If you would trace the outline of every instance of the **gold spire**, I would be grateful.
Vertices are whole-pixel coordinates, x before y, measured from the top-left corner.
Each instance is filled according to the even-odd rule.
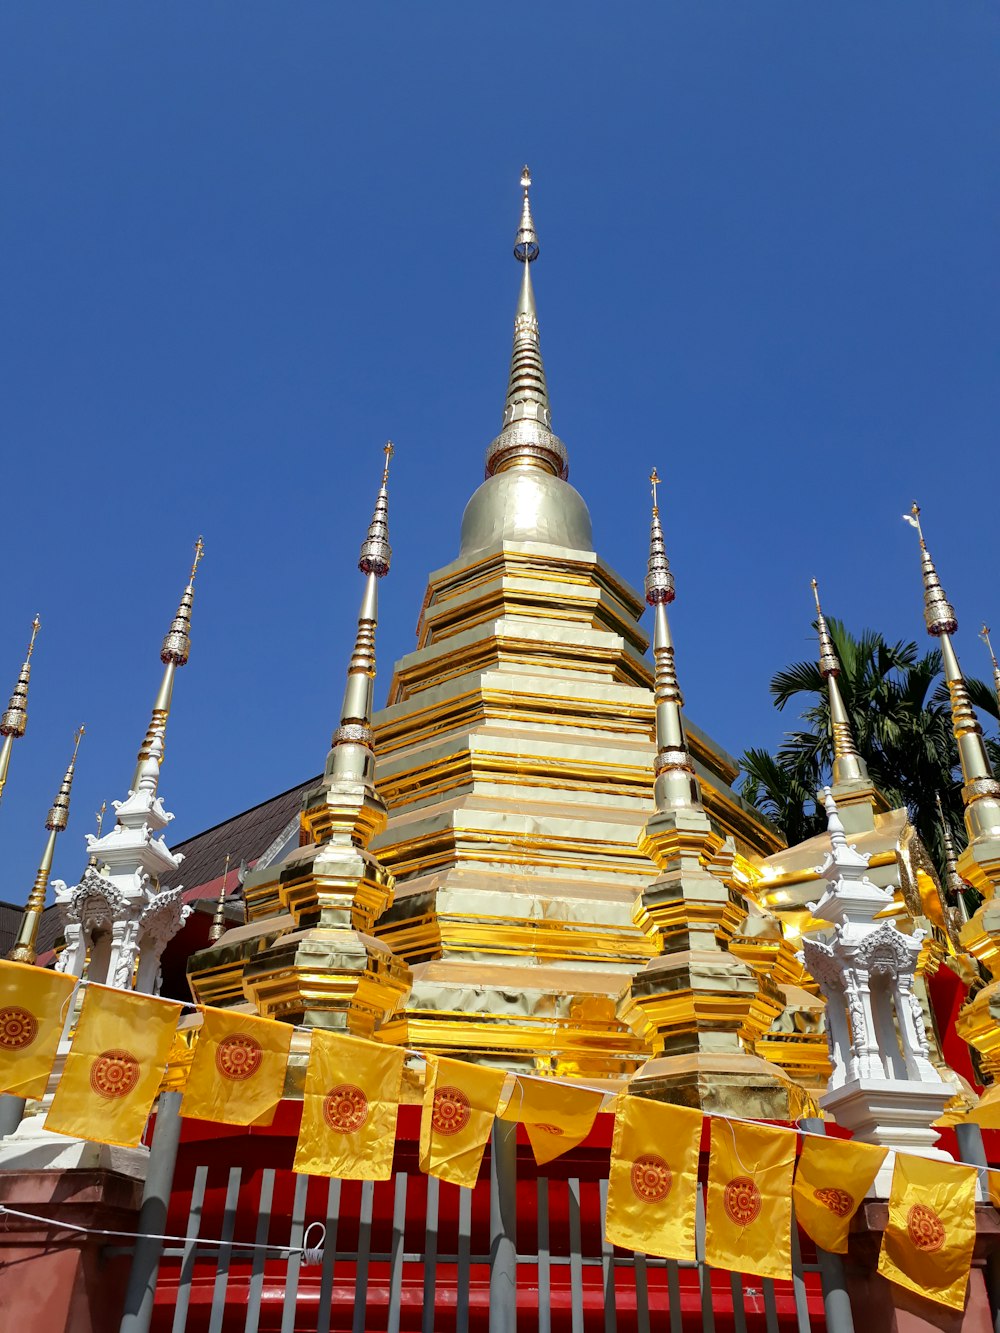
[[[137,791],[144,767],[152,754],[155,740],[159,738],[157,761],[162,764],[166,725],[170,711],[175,670],[188,662],[191,644],[190,637],[195,575],[204,553],[203,539],[200,535],[195,545],[194,557],[188,581],[183,592],[175,617],[163,641],[160,656],[164,671],[152,711],[151,719],[137,757],[137,763],[132,782],[132,790]]]
[[[551,431],[551,412],[540,346],[539,329],[530,266],[539,256],[539,246],[531,212],[529,193],[532,178],[526,165],[520,178],[523,195],[521,219],[514,246],[514,256],[523,266],[521,285],[515,319],[513,349],[500,435],[489,446],[486,459],[486,476],[491,476],[512,466],[535,466],[564,479],[568,474],[566,447]]]
[[[208,937],[210,943],[216,943],[225,932],[226,898],[226,891],[231,855],[227,852],[225,859],[225,866],[216,907]]]
[[[985,747],[982,729],[974,710],[951,638],[958,626],[954,610],[948,601],[927,548],[920,522],[920,507],[914,502],[910,515],[902,516],[919,534],[924,587],[924,614],[928,633],[939,640],[944,674],[951,701],[952,727],[957,744],[964,781],[962,795],[970,847],[983,839],[995,841],[1000,833],[1000,784],[994,778]]]
[[[33,623],[27,652],[7,708],[0,716],[0,734],[3,738],[0,748],[0,801],[6,784],[14,739],[24,736],[27,720],[27,701],[30,676],[30,662],[37,634],[40,627],[40,619],[36,613]]]
[[[666,555],[657,499],[658,474],[655,467],[649,476],[653,498],[648,566],[644,585],[646,601],[654,610],[654,642],[656,726],[657,753],[654,765],[656,808],[661,811],[683,808],[701,808],[701,792],[686,742],[681,710],[683,702],[675,667],[675,654],[665,607],[675,599],[675,585]]]
[[[957,855],[949,824],[945,814],[940,792],[935,792],[935,799],[944,847],[946,865],[945,888],[954,895],[956,908],[963,923],[970,918],[964,897],[964,883],[957,869]]]
[[[1000,705],[1000,667],[998,664],[996,656],[992,647],[990,636],[991,632],[990,627],[984,624],[979,635],[984,642],[990,654],[993,670],[995,694]]]
[[[103,822],[107,807],[106,801],[102,801],[100,809],[96,814],[96,837],[95,841],[99,842],[102,834]],[[88,865],[96,869],[98,860],[96,852],[92,851],[88,860]]]
[[[819,671],[826,682],[829,699],[834,756],[832,771],[832,782],[835,789],[860,784],[871,785],[866,763],[857,751],[850,724],[850,720],[840,691],[838,678],[841,668],[820,603],[817,580],[813,578],[811,582],[816,608],[819,643]]]
[[[72,757],[46,820],[45,826],[49,834],[35,880],[22,916],[15,944],[7,956],[10,960],[34,965],[37,957],[37,937],[39,924],[45,908],[45,899],[52,868],[56,837],[68,824],[71,791],[79,745],[85,729],[82,725],[75,734]]]
[[[388,538],[388,470],[394,447],[390,440],[384,448],[386,459],[372,519],[361,549],[358,567],[366,578],[354,647],[349,665],[340,723],[333,736],[327,771],[333,776],[371,782],[374,774],[373,741],[371,722],[373,707],[373,684],[376,670],[375,649],[375,632],[377,624],[377,582],[390,571],[391,551]]]

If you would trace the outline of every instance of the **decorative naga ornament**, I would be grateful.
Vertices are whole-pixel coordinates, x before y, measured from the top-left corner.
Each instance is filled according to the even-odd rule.
[[[175,816],[164,809],[159,784],[176,670],[188,662],[195,576],[205,548],[199,536],[190,573],[175,617],[161,647],[162,677],[126,800],[112,802],[116,823],[106,835],[99,824],[97,836],[87,835],[89,862],[80,883],[71,886],[56,881],[56,901],[62,911],[66,944],[57,961],[59,970],[119,989],[157,994],[161,985],[160,963],[164,949],[190,915],[192,908],[183,903],[182,886],[163,888],[160,879],[178,868],[184,856],[169,851],[162,833]]]
[[[941,1078],[931,1061],[922,1007],[913,987],[923,932],[903,933],[885,914],[892,902],[892,894],[878,887],[868,876],[870,856],[849,843],[830,788],[820,793],[827,815],[830,850],[818,872],[828,884],[819,902],[808,904],[814,920],[829,922],[834,928],[807,933],[802,938],[804,963],[827,999],[827,1030],[833,1071],[820,1105],[859,1140],[901,1151],[946,1157],[935,1145],[940,1135],[932,1126],[953,1096],[953,1088]]]
[[[334,732],[322,781],[304,796],[301,820],[303,844],[277,863],[246,876],[243,888],[249,922],[189,959],[188,976],[199,1001],[219,1004],[241,1003],[251,997],[264,1016],[367,1035],[396,1008],[409,983],[408,969],[371,933],[376,916],[392,901],[393,879],[368,846],[386,822],[386,808],[376,789],[372,726],[378,582],[389,572],[391,553],[388,537],[388,475],[393,446],[388,442],[380,489],[358,564],[365,582],[339,723]]]
[[[69,815],[71,791],[79,745],[85,730],[82,725],[75,734],[72,757],[44,826],[49,832],[42,858],[19,927],[15,943],[7,956],[13,961],[30,964],[36,963],[38,930],[45,907],[45,899],[52,868],[57,835],[67,827]]]
[[[13,741],[24,735],[27,723],[27,704],[31,667],[31,659],[41,619],[36,615],[32,624],[32,630],[25,658],[7,708],[0,716],[0,734],[3,738],[0,748],[0,801],[8,777]]]
[[[655,811],[644,826],[638,843],[660,872],[641,894],[640,918],[658,953],[635,976],[619,1002],[619,1016],[651,1048],[652,1056],[630,1080],[630,1091],[659,1100],[699,1106],[708,1111],[793,1120],[805,1110],[809,1099],[784,1071],[755,1054],[755,1043],[785,1007],[777,985],[731,952],[728,945],[748,915],[748,907],[735,885],[733,841],[714,827],[703,806],[700,784],[687,743],[667,605],[675,599],[674,582],[666,556],[656,492],[658,477],[654,469],[650,551],[644,594],[654,613],[655,704],[656,708]]]

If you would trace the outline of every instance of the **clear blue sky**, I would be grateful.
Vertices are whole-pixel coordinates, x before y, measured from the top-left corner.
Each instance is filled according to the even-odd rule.
[[[382,586],[379,701],[395,658],[411,649],[427,573],[455,556],[462,507],[481,479],[483,451],[499,425],[518,275],[511,253],[522,161],[532,164],[542,255],[534,270],[555,427],[570,449],[572,479],[591,504],[598,551],[637,584],[644,573],[650,464],[667,479],[662,507],[679,593],[672,617],[689,714],[730,750],[777,743],[788,720],[773,712],[766,685],[775,668],[811,652],[809,576],[818,576],[831,614],[922,640],[916,544],[898,515],[920,497],[931,545],[961,621],[958,644],[967,667],[985,675],[978,623],[1000,616],[996,547],[998,380],[997,153],[1000,15],[987,0],[846,0],[838,5],[710,0],[640,4],[297,3],[9,3],[0,18],[0,215],[3,489],[0,685],[6,702],[34,611],[42,612],[27,738],[18,742],[0,817],[6,899],[26,896],[75,723],[87,722],[69,832],[61,837],[55,873],[75,880],[99,802],[124,797],[159,675],[158,649],[184,580],[194,537],[205,532],[191,661],[178,680],[162,788],[180,839],[319,771],[336,718],[361,585],[353,565],[374,497],[384,438],[397,441],[391,508],[394,569]]]

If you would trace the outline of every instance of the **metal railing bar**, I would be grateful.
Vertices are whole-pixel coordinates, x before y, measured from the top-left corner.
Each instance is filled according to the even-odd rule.
[[[715,1333],[715,1325],[711,1279],[711,1273],[704,1261],[705,1255],[705,1241],[706,1223],[705,1200],[703,1188],[699,1184],[696,1194],[696,1257],[698,1261],[703,1333]]]
[[[390,1271],[389,1302],[387,1333],[400,1333],[400,1327],[405,1231],[408,1175],[402,1171],[395,1176],[394,1191],[392,1253]]]
[[[423,1265],[424,1263],[423,1304],[421,1327],[422,1333],[435,1333],[435,1302],[436,1292],[439,1204],[440,1183],[437,1177],[427,1176],[427,1195]]]
[[[184,1333],[190,1300],[191,1284],[195,1259],[195,1239],[199,1233],[208,1172],[208,1165],[201,1165],[196,1168],[186,1234],[190,1239],[181,1252],[181,1268],[179,1273],[172,1328],[172,1333]]]
[[[355,1298],[352,1329],[354,1333],[365,1333],[365,1324],[367,1305],[368,1272],[369,1270],[374,1190],[374,1182],[367,1180],[362,1183],[358,1249],[356,1259],[357,1264],[356,1271]]]
[[[294,1249],[298,1252],[290,1254],[287,1262],[286,1281],[282,1312],[281,1333],[294,1333],[299,1278],[302,1261],[301,1247],[304,1235],[304,1222],[308,1188],[310,1178],[306,1175],[296,1175],[289,1240],[289,1249]]]
[[[537,1185],[537,1230],[536,1235],[537,1257],[538,1325],[539,1333],[551,1333],[551,1267],[549,1221],[549,1182],[547,1177],[538,1176],[536,1181]]]
[[[668,1299],[671,1333],[683,1333],[680,1286],[680,1266],[687,1268],[698,1267],[697,1263],[693,1265],[689,1264],[682,1265],[676,1260],[667,1260],[668,1292]]]
[[[617,1333],[615,1278],[615,1268],[616,1262],[614,1250],[605,1237],[605,1221],[607,1208],[608,1180],[602,1178],[599,1183],[600,1187],[600,1210],[602,1241],[602,1270],[604,1301],[604,1333]]]
[[[779,1333],[779,1329],[774,1282],[772,1279],[763,1279],[763,1290],[765,1306],[765,1313],[767,1333]]]
[[[459,1198],[459,1240],[457,1262],[458,1288],[456,1310],[456,1333],[468,1333],[469,1323],[469,1289],[471,1256],[472,1190],[460,1189]],[[484,1262],[489,1263],[490,1259],[488,1255]]]
[[[650,1319],[648,1274],[645,1254],[635,1252],[631,1261],[631,1265],[634,1271],[634,1280],[636,1299],[636,1315],[637,1333],[650,1333]],[[627,1269],[629,1265],[627,1261],[623,1264]]]
[[[217,1266],[208,1333],[221,1333],[223,1319],[225,1314],[226,1294],[232,1250],[230,1246],[224,1245],[219,1248],[217,1256]],[[235,1228],[242,1171],[241,1167],[233,1166],[229,1171],[220,1239],[224,1242],[231,1241]]]
[[[791,1247],[793,1287],[798,1333],[811,1333],[811,1324],[798,1235],[798,1229],[793,1210],[790,1235]]]
[[[257,1333],[259,1320],[267,1252],[262,1249],[254,1252],[253,1262],[247,1300],[247,1312],[245,1324],[245,1333]],[[275,1178],[275,1169],[265,1169],[262,1174],[258,1218],[255,1234],[255,1243],[261,1245],[267,1244]]]
[[[567,1181],[568,1193],[568,1203],[567,1208],[569,1228],[571,1315],[571,1325],[572,1333],[584,1333],[583,1285],[582,1276],[583,1262],[581,1236],[580,1201],[580,1182],[578,1178],[571,1178]],[[595,1261],[603,1264],[603,1258]]]
[[[730,1270],[730,1283],[733,1307],[733,1323],[734,1333],[747,1333],[745,1313],[745,1295],[742,1276],[738,1271]]]
[[[317,1325],[317,1333],[329,1333],[331,1320],[331,1305],[333,1289],[335,1262],[337,1258],[337,1237],[342,1183],[340,1179],[334,1177],[328,1181],[326,1223]]]

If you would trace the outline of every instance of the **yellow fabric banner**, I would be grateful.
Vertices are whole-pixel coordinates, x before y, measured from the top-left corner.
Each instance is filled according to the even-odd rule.
[[[776,1279],[791,1279],[791,1196],[797,1137],[795,1132],[770,1126],[735,1122],[719,1117],[712,1120],[706,1220],[706,1261],[710,1266]]]
[[[523,1123],[537,1164],[543,1165],[580,1144],[588,1135],[603,1101],[603,1093],[565,1083],[525,1076],[518,1076],[513,1094],[501,1114],[502,1119]]]
[[[975,1200],[977,1172],[974,1167],[908,1155],[896,1155],[889,1204],[889,1217],[878,1260],[878,1273],[921,1296],[959,1310],[963,1309],[975,1238]]]
[[[846,1254],[851,1219],[873,1183],[888,1150],[872,1145],[816,1135],[804,1135],[793,1190],[796,1218],[815,1244],[830,1252]]]
[[[282,1096],[293,1028],[288,1024],[212,1008],[203,1008],[204,1023],[197,1036],[192,1063],[180,1110],[182,1116],[238,1125],[270,1123],[275,1108]]]
[[[87,987],[75,1035],[45,1123],[46,1130],[123,1146],[135,1146],[139,1142],[160,1084],[182,1005],[171,1001],[91,984]]]
[[[353,1179],[388,1180],[391,1175],[398,1104],[406,1051],[348,1036],[316,1030],[312,1033],[310,1057],[306,1076],[302,1119],[292,1170],[301,1173]]]
[[[436,1056],[428,1056],[420,1136],[420,1170],[467,1188],[475,1187],[486,1144],[489,1139],[507,1075],[502,1071]]]
[[[621,1094],[617,1102],[608,1192],[605,1235],[609,1242],[628,1249],[682,1261],[694,1261],[699,1152],[703,1119],[701,1112]]]
[[[76,978],[35,966],[0,960],[0,1091],[24,1098],[40,1098],[44,1095],[66,1016],[64,1009],[76,983]]]

